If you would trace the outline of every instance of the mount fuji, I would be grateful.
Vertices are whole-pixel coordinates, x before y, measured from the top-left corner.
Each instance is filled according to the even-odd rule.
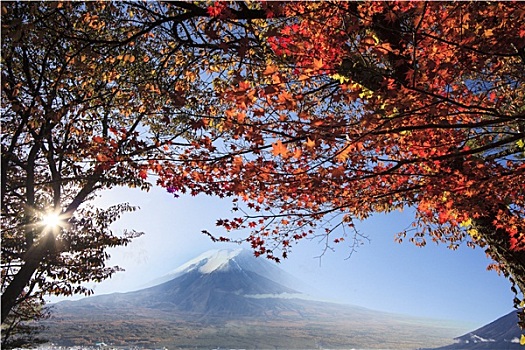
[[[137,291],[96,296],[74,301],[64,301],[52,305],[52,317],[46,321],[48,338],[55,344],[73,346],[88,346],[101,343],[130,347],[225,348],[369,348],[408,349],[448,345],[451,339],[466,330],[446,322],[391,314],[358,307],[317,301],[300,291],[299,282],[270,261],[254,257],[248,250],[215,250],[203,254],[189,261],[153,283],[148,287]]]
[[[148,307],[175,310],[198,316],[199,318],[208,320],[212,317],[231,317],[236,316],[264,317],[270,314],[276,315],[285,310],[290,310],[286,303],[280,301],[295,298],[307,298],[304,294],[288,286],[293,278],[266,260],[254,258],[247,250],[213,250],[205,253],[187,262],[159,280],[154,281],[154,286],[126,295]]]
[[[146,284],[144,288],[155,286],[172,280],[185,274],[196,272],[204,275],[215,273],[223,273],[235,271],[243,271],[257,274],[280,284],[294,290],[301,290],[308,287],[302,282],[279,268],[274,264],[265,259],[256,259],[250,251],[243,249],[235,250],[210,250],[185,263],[169,273]],[[298,297],[307,297],[296,291],[295,291]]]

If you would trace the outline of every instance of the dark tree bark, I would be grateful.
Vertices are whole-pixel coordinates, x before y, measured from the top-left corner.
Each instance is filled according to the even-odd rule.
[[[16,304],[19,297],[23,292],[24,288],[29,285],[30,281],[36,270],[37,270],[45,256],[53,251],[55,246],[55,238],[54,233],[50,230],[39,243],[32,246],[26,254],[24,261],[24,264],[7,287],[1,297],[1,321],[3,324],[9,314]]]

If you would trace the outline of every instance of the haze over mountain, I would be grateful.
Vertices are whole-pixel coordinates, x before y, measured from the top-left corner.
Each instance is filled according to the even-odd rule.
[[[210,348],[222,347],[233,348],[384,348],[388,349],[430,347],[449,344],[451,339],[466,330],[446,322],[391,314],[353,306],[316,301],[296,288],[298,282],[267,260],[254,258],[250,252],[239,250],[234,251],[218,250],[209,252],[189,261],[158,281],[158,285],[132,292],[97,296],[75,301],[66,301],[55,304],[53,309],[54,316],[47,322],[50,341],[62,345],[92,345],[98,342],[119,345],[189,348],[197,347]]]

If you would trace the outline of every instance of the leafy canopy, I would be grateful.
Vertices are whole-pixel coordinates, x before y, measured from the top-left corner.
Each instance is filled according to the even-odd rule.
[[[234,14],[248,5],[235,3],[211,4],[207,11],[213,18],[197,29],[202,40],[210,43],[218,37],[222,40],[225,54],[235,59],[229,74],[214,74],[214,95],[219,107],[210,110],[199,129],[203,133],[197,148],[188,149],[183,159],[192,163],[168,174],[161,173],[162,185],[191,191],[236,196],[234,208],[244,212],[239,217],[217,221],[227,230],[249,229],[248,240],[256,252],[278,260],[280,255],[286,257],[293,242],[322,233],[329,244],[355,236],[354,219],[366,219],[370,214],[412,207],[415,213],[412,228],[399,234],[399,242],[408,236],[417,245],[424,246],[428,240],[445,243],[454,250],[461,242],[484,247],[497,265],[521,290],[525,290],[524,175],[525,90],[523,86],[525,59],[525,6],[519,3],[365,2],[287,2],[253,4],[254,10],[265,9],[267,17],[264,21],[241,18]]]
[[[525,288],[524,128],[525,4],[501,2],[297,2],[167,2],[9,3],[2,6],[2,212],[2,240],[7,242],[5,266],[17,266],[8,274],[13,277],[29,265],[55,280],[72,273],[67,244],[50,250],[36,225],[42,213],[50,207],[66,215],[71,225],[48,237],[53,243],[85,237],[78,254],[97,257],[100,269],[105,246],[125,244],[130,237],[115,238],[96,218],[103,214],[115,219],[127,206],[105,214],[81,207],[99,189],[120,185],[148,188],[147,177],[151,172],[169,192],[231,196],[239,216],[217,221],[227,231],[242,229],[255,252],[277,260],[287,255],[296,241],[321,234],[329,244],[359,238],[353,222],[375,213],[412,207],[415,214],[412,228],[398,235],[423,247],[429,239],[455,248],[463,241],[483,247],[522,292]],[[102,230],[102,241],[82,234],[86,216],[94,221],[85,227]],[[42,247],[37,264],[28,262],[30,247]],[[76,282],[110,275],[82,271]],[[66,268],[61,276],[43,266]],[[28,287],[34,278],[21,283]]]

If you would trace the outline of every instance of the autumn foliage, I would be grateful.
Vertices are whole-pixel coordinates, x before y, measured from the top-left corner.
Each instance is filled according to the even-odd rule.
[[[64,3],[34,5],[28,15],[15,12],[16,6],[3,7],[3,61],[2,107],[8,136],[2,138],[2,215],[9,211],[10,225],[17,228],[21,220],[8,205],[41,209],[52,204],[73,217],[79,204],[100,189],[120,185],[148,187],[149,174],[158,175],[158,183],[172,193],[207,194],[233,198],[233,208],[239,216],[217,220],[228,234],[209,233],[214,239],[229,240],[238,229],[257,254],[277,260],[287,256],[296,242],[313,237],[323,237],[328,245],[359,239],[355,224],[375,213],[408,208],[414,212],[413,226],[397,235],[423,247],[429,241],[441,242],[454,249],[462,243],[485,248],[499,270],[512,280],[514,290],[525,291],[525,115],[523,82],[525,69],[525,5],[517,2],[260,2],[160,3],[89,2],[86,6]],[[36,150],[33,169],[45,181],[37,182],[45,200],[37,201],[15,186],[4,186],[21,169],[30,182],[30,147]],[[32,233],[18,230],[12,241],[16,261],[23,261],[28,247],[15,243]],[[57,158],[68,164],[66,173],[55,172]],[[71,199],[77,206],[67,209]],[[46,66],[50,56],[55,64]]]
[[[325,235],[328,243],[354,237],[354,220],[366,219],[370,214],[409,207],[415,209],[414,226],[398,235],[399,242],[406,237],[421,247],[429,241],[443,242],[453,249],[463,242],[484,247],[500,268],[523,292],[525,272],[524,142],[525,120],[523,76],[525,65],[525,6],[519,3],[366,2],[292,2],[262,4],[270,18],[263,22],[232,20],[237,26],[258,28],[249,34],[239,33],[239,41],[261,40],[258,47],[246,46],[243,52],[250,59],[258,59],[258,65],[238,65],[229,75],[219,74],[214,79],[214,91],[218,106],[203,120],[200,147],[188,149],[182,159],[192,162],[169,174],[161,173],[163,186],[176,186],[194,194],[202,192],[236,196],[234,208],[243,212],[239,217],[217,221],[227,230],[250,229],[248,240],[257,253],[277,259],[288,254],[292,243],[313,235]],[[233,10],[221,4],[208,7],[209,13],[218,18]],[[235,52],[233,47],[224,51]]]
[[[102,281],[121,269],[117,266],[107,266],[107,248],[126,245],[141,233],[132,230],[119,233],[114,233],[110,225],[123,214],[137,209],[126,203],[104,208],[95,208],[89,204],[100,190],[119,186],[138,187],[147,191],[151,185],[145,180],[147,170],[161,166],[156,159],[169,158],[171,141],[181,137],[191,126],[177,121],[177,116],[168,115],[168,111],[181,107],[185,98],[179,95],[177,81],[183,81],[185,75],[195,74],[182,65],[154,73],[160,59],[155,56],[166,54],[152,42],[149,34],[134,38],[130,33],[136,28],[129,20],[131,13],[107,3],[2,2],[2,126],[1,147],[2,263],[2,323],[13,308],[27,309],[24,304],[42,300],[44,295],[92,294],[82,283],[88,281]],[[61,217],[60,225],[49,229],[41,220],[51,212]]]

